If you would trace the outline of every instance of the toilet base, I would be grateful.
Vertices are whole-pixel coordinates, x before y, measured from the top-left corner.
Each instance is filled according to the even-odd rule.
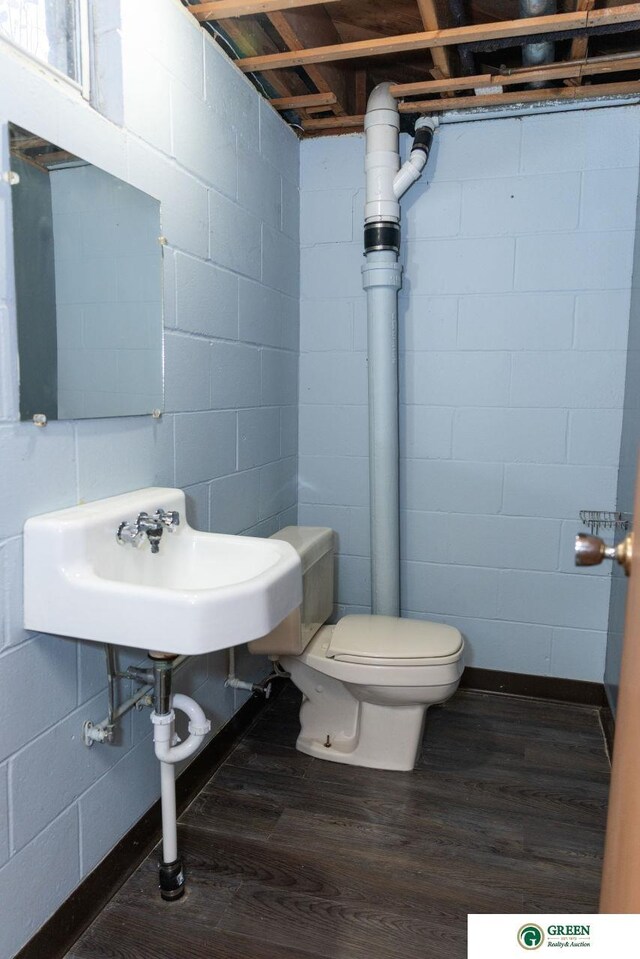
[[[301,707],[301,732],[296,743],[297,750],[313,757],[335,762],[385,770],[411,771],[414,767],[420,751],[426,715],[427,706],[399,707],[383,707],[353,700],[355,735],[350,738],[339,736],[332,738],[330,732],[324,733],[325,724],[319,727],[312,722],[305,722],[302,718],[306,702]]]
[[[345,682],[320,672],[297,657],[282,657],[282,664],[290,673],[294,684],[304,693],[300,713],[301,730],[295,747],[301,752],[328,761],[386,770],[409,771],[413,769],[421,747],[427,709],[429,705],[446,701],[458,686],[458,676],[443,685],[428,687],[379,687]]]

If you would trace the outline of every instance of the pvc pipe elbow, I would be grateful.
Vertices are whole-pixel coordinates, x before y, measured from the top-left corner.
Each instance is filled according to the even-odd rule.
[[[169,746],[168,743],[155,743],[155,752],[158,759],[162,762],[170,764],[176,764],[188,758],[194,754],[200,746],[203,737],[191,734],[184,742],[174,746]]]
[[[407,190],[421,175],[427,163],[429,154],[429,147],[425,150],[423,146],[415,149],[417,137],[409,158],[403,165],[394,178],[393,187],[395,197],[399,199]],[[415,124],[416,135],[421,130],[430,130],[432,136],[438,126],[438,119],[431,117],[422,117],[417,120]]]
[[[172,700],[173,707],[185,713],[189,718],[189,732],[196,736],[204,736],[211,730],[211,722],[207,718],[201,706],[194,700],[190,697],[179,693],[173,695]]]
[[[419,118],[416,121],[414,127],[415,131],[426,127],[434,132],[439,125],[439,119],[434,116],[425,116]]]
[[[195,753],[200,746],[204,736],[211,730],[211,723],[206,717],[201,707],[191,698],[182,694],[175,694],[172,699],[173,705],[189,717],[189,737],[183,742],[173,746],[173,735],[175,719],[175,714],[172,708],[171,713],[158,715],[154,711],[151,715],[151,720],[154,726],[154,745],[156,757],[162,762],[172,764],[180,762],[188,758]]]
[[[399,221],[400,211],[393,189],[393,182],[399,168],[398,141],[400,123],[396,100],[390,93],[390,83],[382,83],[375,87],[369,97],[365,119],[365,132],[366,136],[365,159],[366,187],[365,222],[386,221]]]
[[[391,95],[390,90],[391,82],[384,82],[377,85],[372,91],[368,99],[367,104],[366,113],[368,114],[374,111],[381,110],[390,111],[394,113],[399,121],[396,98]]]

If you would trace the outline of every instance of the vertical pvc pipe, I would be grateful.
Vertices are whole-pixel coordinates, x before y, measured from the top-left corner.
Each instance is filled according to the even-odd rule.
[[[175,768],[173,764],[160,762],[161,776],[161,807],[162,813],[163,847],[162,859],[163,863],[174,863],[178,857],[175,779]]]
[[[372,609],[373,614],[399,616],[400,604],[399,467],[397,294],[401,284],[402,270],[398,262],[400,243],[400,196],[419,178],[426,163],[436,122],[428,118],[418,121],[410,158],[401,168],[399,150],[399,116],[396,99],[391,95],[389,83],[381,83],[370,93],[365,120],[365,159],[366,191],[364,237],[365,263],[362,269],[363,285],[367,295],[368,335],[369,450]]]
[[[401,269],[394,251],[369,252],[362,270],[364,287],[367,294],[369,410],[369,464],[372,595],[373,614],[398,616],[400,603],[399,485],[397,296],[401,283]]]

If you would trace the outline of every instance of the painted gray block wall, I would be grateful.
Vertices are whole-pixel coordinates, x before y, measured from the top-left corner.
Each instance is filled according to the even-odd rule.
[[[603,681],[610,569],[574,570],[572,548],[580,508],[614,509],[621,428],[638,175],[638,109],[632,107],[447,125],[438,132],[426,175],[402,201],[404,281],[400,306],[402,574],[403,615],[449,622],[459,627],[467,639],[467,663],[480,667]],[[360,276],[364,137],[353,135],[301,143],[301,328],[299,522],[332,526],[339,531],[338,614],[369,609],[366,321]]]
[[[8,169],[6,124],[9,119],[63,146],[161,200],[164,232],[169,240],[165,262],[166,413],[158,423],[149,417],[50,423],[44,430],[18,423],[17,366],[9,187],[0,185],[0,569],[0,958],[9,959],[159,795],[158,769],[149,735],[148,711],[128,717],[117,746],[86,749],[79,740],[83,720],[105,716],[104,665],[100,647],[57,637],[28,635],[21,628],[21,529],[30,515],[154,484],[185,487],[193,525],[201,528],[266,535],[296,518],[298,291],[298,141],[176,0],[144,0],[124,4],[120,23],[116,3],[98,6],[97,101],[106,117],[90,107],[66,85],[2,44],[0,50],[1,169]],[[180,675],[179,688],[196,696],[218,728],[246,698],[223,688],[227,657],[222,653],[193,660]],[[265,660],[239,655],[238,671],[263,676]]]
[[[616,508],[631,519],[633,513],[637,463],[640,450],[640,196],[636,214],[636,228],[628,338],[623,417],[618,477]],[[609,701],[614,712],[617,705],[628,581],[623,571],[617,564],[613,564],[608,626],[605,674],[605,685]],[[617,531],[614,542],[618,542],[627,534],[623,531]],[[612,534],[603,534],[610,543]]]

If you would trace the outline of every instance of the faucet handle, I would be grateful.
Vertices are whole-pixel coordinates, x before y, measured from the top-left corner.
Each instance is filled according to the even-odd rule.
[[[116,535],[117,542],[121,545],[131,545],[138,549],[144,541],[144,532],[140,530],[137,524],[124,521],[119,525]]]
[[[159,522],[171,532],[175,532],[175,528],[180,525],[180,516],[178,511],[167,511],[162,508],[158,508],[155,513],[155,516]]]

